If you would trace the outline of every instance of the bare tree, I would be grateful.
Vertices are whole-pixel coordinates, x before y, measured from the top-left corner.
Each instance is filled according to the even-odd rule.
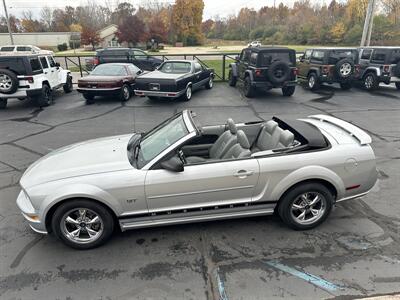
[[[47,31],[51,31],[53,27],[53,11],[51,8],[47,7],[43,7],[40,13],[41,19],[41,21],[44,25]]]

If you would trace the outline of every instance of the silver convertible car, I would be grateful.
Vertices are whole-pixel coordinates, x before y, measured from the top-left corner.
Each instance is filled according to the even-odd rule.
[[[299,120],[283,120],[277,117],[265,122],[252,122],[236,124],[229,118],[224,125],[202,126],[196,121],[194,113],[186,110],[175,115],[145,134],[130,134],[97,139],[74,144],[54,151],[38,160],[27,169],[20,181],[22,189],[16,202],[33,230],[42,233],[53,233],[67,245],[79,249],[93,248],[104,243],[118,226],[123,230],[154,226],[232,218],[266,215],[276,212],[287,225],[297,230],[314,228],[326,219],[335,203],[365,195],[374,185],[377,179],[375,159],[370,136],[356,126],[331,116],[315,115]]]

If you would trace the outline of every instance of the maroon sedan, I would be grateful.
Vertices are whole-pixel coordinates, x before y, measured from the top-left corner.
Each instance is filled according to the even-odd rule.
[[[95,96],[115,96],[121,101],[127,101],[133,93],[136,77],[143,72],[139,68],[132,64],[124,63],[108,63],[99,65],[87,76],[78,80],[78,87],[77,91],[81,93],[86,100],[87,105],[94,103]]]

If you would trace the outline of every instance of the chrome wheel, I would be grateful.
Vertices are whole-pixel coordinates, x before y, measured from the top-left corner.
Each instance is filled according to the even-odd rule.
[[[123,96],[125,100],[128,100],[130,96],[130,94],[129,90],[127,86],[124,86],[123,89]]]
[[[292,204],[291,209],[291,214],[295,222],[304,225],[308,225],[316,222],[324,215],[326,208],[326,199],[321,193],[315,192],[308,192],[302,194],[295,199]]]
[[[192,95],[192,88],[190,87],[188,87],[186,91],[186,99],[190,100]]]
[[[12,83],[11,77],[5,74],[1,74],[0,77],[0,89],[4,90],[6,91],[11,89]]]
[[[366,76],[364,83],[364,84],[367,89],[371,89],[373,87],[374,83],[374,79],[372,75],[367,75],[369,76]]]
[[[342,77],[346,77],[349,76],[352,70],[352,67],[350,63],[343,63],[340,67],[339,71]]]
[[[86,244],[91,243],[95,241],[102,235],[104,228],[104,224],[102,220],[99,215],[92,210],[85,208],[75,208],[65,213],[60,222],[60,227],[63,234],[67,239],[75,243],[80,244]]]
[[[308,83],[310,89],[314,88],[316,80],[315,81],[315,76],[311,75],[309,78]]]
[[[211,88],[213,87],[213,79],[211,76],[208,83],[210,89]]]

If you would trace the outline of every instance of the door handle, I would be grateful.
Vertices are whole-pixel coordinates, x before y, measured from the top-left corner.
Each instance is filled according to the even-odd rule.
[[[250,176],[254,174],[254,171],[238,170],[240,171],[237,171],[234,175],[235,177],[244,178],[248,176]]]

